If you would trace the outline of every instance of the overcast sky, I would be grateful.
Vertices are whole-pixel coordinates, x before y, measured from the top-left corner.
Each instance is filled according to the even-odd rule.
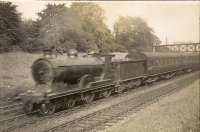
[[[152,2],[154,1],[148,2],[113,2],[109,1],[109,2],[103,1],[105,2],[97,2],[105,11],[106,18],[105,22],[112,31],[113,25],[119,16],[139,16],[143,18],[147,21],[148,25],[154,29],[156,35],[165,43],[166,37],[168,40],[168,42],[199,42],[199,24],[200,6],[200,2],[196,2],[192,1],[188,2]],[[29,19],[37,19],[37,14],[35,14],[43,9],[47,3],[66,3],[67,6],[70,6],[71,2],[57,1],[56,2],[33,0],[5,0],[7,1],[11,1],[18,6],[17,8],[20,13],[22,13],[22,18]]]

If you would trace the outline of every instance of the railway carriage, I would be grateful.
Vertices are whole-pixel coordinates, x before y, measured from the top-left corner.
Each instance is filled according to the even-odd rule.
[[[170,78],[171,77],[176,73],[179,71],[186,71],[188,72],[192,70],[193,69],[197,69],[199,65],[199,56],[198,54],[188,53],[145,53],[145,54],[147,57],[147,75],[149,76],[153,76],[157,77],[157,76],[162,74],[162,77],[166,78]]]
[[[117,57],[113,54],[107,54],[81,55],[73,51],[72,57],[69,53],[68,56],[63,57],[51,58],[44,57],[37,60],[33,63],[32,68],[32,74],[34,79],[36,83],[36,87],[34,91],[30,91],[25,93],[21,95],[21,98],[24,103],[24,111],[29,114],[35,110],[39,110],[42,115],[46,115],[54,113],[55,109],[58,107],[64,107],[69,108],[75,106],[76,102],[81,101],[86,103],[90,103],[92,101],[97,97],[107,97],[114,93],[120,93],[134,86],[138,86],[144,83],[151,83],[158,80],[163,78],[168,79],[174,76],[179,72],[188,72],[194,69],[198,69],[200,63],[198,54],[169,53],[142,53],[137,51],[133,51],[135,52],[124,53],[120,55],[124,57]]]

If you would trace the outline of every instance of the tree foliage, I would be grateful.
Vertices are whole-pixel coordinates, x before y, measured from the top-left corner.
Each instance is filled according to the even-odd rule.
[[[56,4],[50,5],[52,4],[48,4],[44,10],[38,14],[40,18],[38,21],[39,25],[40,23],[39,39],[47,48],[50,47],[54,46],[58,48],[59,49],[67,49],[70,47],[75,48],[77,47],[77,43],[79,36],[79,34],[77,33],[81,32],[81,26],[80,21],[78,17],[75,16],[77,15],[73,12],[63,4],[56,5]]]
[[[81,19],[82,24],[82,28],[85,34],[86,39],[87,43],[89,46],[89,50],[94,50],[102,52],[108,52],[113,50],[113,47],[117,47],[115,48],[116,50],[119,46],[114,42],[114,38],[111,32],[108,28],[104,22],[105,18],[105,13],[103,9],[97,4],[93,3],[73,3],[71,7],[71,9],[77,13],[79,18]]]
[[[56,5],[52,5],[48,4],[45,9],[38,14],[40,18],[38,21],[41,27],[39,33],[39,39],[46,47],[50,47],[54,46],[58,49],[62,49],[65,51],[71,48],[75,48],[80,51],[85,52],[93,50],[97,51],[99,50],[103,52],[108,52],[113,50],[113,47],[119,46],[114,43],[114,39],[112,34],[105,24],[104,21],[105,17],[104,15],[104,11],[99,5],[92,3],[73,3],[70,8],[67,7],[63,4]]]
[[[30,20],[21,20],[20,15],[16,10],[16,6],[9,2],[0,2],[0,51],[8,51],[16,47],[20,47],[23,51],[32,52],[36,52],[41,51],[47,48],[48,49],[56,48],[56,50],[61,52],[65,52],[69,49],[74,48],[82,52],[96,51],[99,52],[105,52],[126,51],[126,49],[136,48],[142,50],[151,50],[154,43],[158,44],[160,41],[151,28],[147,24],[144,20],[138,17],[137,18],[129,17],[120,17],[114,26],[114,33],[110,31],[110,30],[105,23],[105,13],[103,9],[97,4],[93,3],[74,3],[69,7],[65,6],[65,4],[47,4],[45,9],[38,13],[38,18],[36,21]]]
[[[23,51],[30,52],[37,52],[42,50],[44,46],[43,45],[38,39],[40,26],[39,26],[38,22],[34,21],[29,19],[30,20],[26,20],[22,21],[21,26],[21,36],[23,39],[20,44],[20,46]]]
[[[6,2],[0,1],[0,52],[9,51],[13,49],[15,47],[17,47],[20,41],[20,24],[21,20],[20,15],[17,11],[16,8],[17,7],[10,2]]]
[[[135,48],[140,50],[147,51],[151,51],[153,47],[153,44],[158,43],[160,43],[160,41],[153,31],[142,18],[138,17],[133,18],[135,17],[125,16],[127,17],[121,16],[114,25],[114,31],[116,42],[120,44],[124,45],[129,49]]]

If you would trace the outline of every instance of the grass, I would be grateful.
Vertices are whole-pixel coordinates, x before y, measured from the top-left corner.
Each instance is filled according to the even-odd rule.
[[[34,82],[31,75],[31,66],[34,60],[35,60],[41,56],[42,55],[36,54],[30,54],[21,52],[18,52],[14,53],[8,53],[0,54],[0,98],[16,96],[15,95],[30,88],[34,86]]]

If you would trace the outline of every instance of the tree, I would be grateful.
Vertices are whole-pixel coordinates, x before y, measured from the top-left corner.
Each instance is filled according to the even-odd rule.
[[[116,46],[117,48],[117,46],[114,42],[114,39],[111,32],[110,31],[107,27],[104,22],[105,16],[104,11],[98,4],[92,3],[74,3],[71,5],[71,9],[78,14],[78,16],[81,20],[82,23],[81,23],[84,34],[83,37],[85,37],[87,44],[88,46],[89,44],[89,50],[94,50],[102,52],[108,52],[113,50],[112,48]]]
[[[18,45],[20,41],[20,24],[21,20],[20,15],[17,11],[16,8],[17,7],[10,2],[6,2],[0,1],[0,52],[3,52],[8,51],[13,49],[13,47],[18,47]]]
[[[44,10],[39,13],[38,12],[39,17],[38,24],[39,22],[41,28],[40,29],[39,34],[40,32],[39,39],[47,48],[53,47],[57,47],[55,48],[63,50],[65,51],[70,48],[75,48],[80,47],[76,44],[78,44],[80,37],[81,32],[82,34],[81,24],[79,19],[75,13],[71,10],[64,5],[66,4],[57,4],[59,5],[53,4],[54,5],[48,4]]]
[[[21,36],[23,39],[21,43],[20,42],[20,46],[23,51],[30,52],[35,52],[42,51],[44,46],[43,45],[38,39],[39,35],[39,29],[41,28],[38,22],[36,21],[34,21],[30,19],[28,20],[23,20],[21,23]]]
[[[130,49],[135,48],[144,51],[152,51],[153,47],[153,44],[161,43],[158,37],[154,34],[153,29],[148,26],[147,24],[142,18],[138,17],[133,18],[135,17],[125,16],[127,17],[121,16],[114,25],[114,31],[116,42],[120,44],[125,45],[127,49]]]
[[[46,8],[38,14],[39,18],[37,22],[38,22],[40,26],[39,35],[39,40],[45,47],[49,48],[53,47],[59,50],[64,50],[64,52],[71,48],[74,48],[81,52],[98,51],[104,52],[117,51],[123,51],[123,47],[115,43],[114,38],[112,34],[104,22],[105,17],[104,15],[104,11],[99,5],[92,3],[73,3],[70,8],[67,7],[63,4],[56,5],[56,4],[51,5],[51,4],[46,5]]]

